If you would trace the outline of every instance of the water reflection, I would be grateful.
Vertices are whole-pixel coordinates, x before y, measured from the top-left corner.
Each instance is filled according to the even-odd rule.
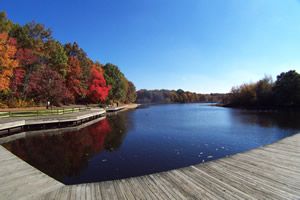
[[[99,153],[104,150],[112,151],[118,149],[121,145],[127,131],[128,126],[126,126],[126,119],[124,115],[117,115],[107,118],[100,121],[79,131],[68,132],[61,134],[44,134],[37,136],[28,137],[20,139],[4,144],[3,146],[25,161],[52,177],[58,180],[63,181],[65,177],[78,176],[82,170],[88,166],[88,160],[94,155]],[[112,121],[117,121],[120,123],[112,123]]]
[[[114,114],[109,116],[108,119],[112,128],[112,131],[109,132],[111,133],[107,135],[105,139],[105,143],[104,145],[105,149],[111,152],[112,151],[119,149],[126,135],[127,131],[133,127],[133,125],[132,121],[128,120],[131,119],[127,117],[127,113],[117,113],[119,114]]]
[[[300,113],[272,112],[261,112],[215,107],[205,104],[173,104],[171,105],[157,105],[109,116],[104,120],[79,130],[70,132],[50,134],[46,133],[33,135],[4,144],[5,147],[24,160],[54,178],[66,184],[74,184],[110,180],[142,175],[178,168],[209,161],[268,144],[298,132],[300,128]]]
[[[230,112],[232,120],[236,120],[240,123],[247,125],[258,125],[262,127],[276,128],[285,129],[300,129],[300,113],[295,111],[296,112],[288,111],[256,111],[242,110],[234,109]]]

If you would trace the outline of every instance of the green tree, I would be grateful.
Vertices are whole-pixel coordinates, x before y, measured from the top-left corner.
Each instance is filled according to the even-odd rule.
[[[68,58],[66,53],[63,47],[58,41],[50,40],[45,43],[45,56],[47,65],[48,65],[53,69],[58,72],[64,77],[66,76],[68,68],[67,61],[68,63]]]
[[[286,106],[300,106],[300,74],[298,74],[295,70],[293,70],[283,73],[281,73],[277,78],[276,83],[275,81],[274,91],[277,105]]]
[[[234,106],[241,106],[250,107],[256,105],[256,85],[255,83],[251,83],[249,84],[242,84],[242,85],[237,87],[233,87],[230,94],[230,104]]]
[[[132,82],[128,81],[128,88],[126,100],[127,103],[131,103],[135,102],[137,97],[136,90],[135,86]]]
[[[124,75],[119,69],[117,66],[109,63],[105,65],[104,64],[103,70],[104,68],[104,76],[107,82],[107,84],[111,86],[111,89],[109,93],[108,99],[113,102],[125,102],[128,88],[128,83]]]
[[[25,48],[29,48],[38,52],[42,52],[44,44],[45,43],[50,40],[52,40],[52,38],[51,34],[52,34],[51,30],[44,27],[44,25],[38,23],[32,22],[22,26],[18,25],[20,24],[15,24],[12,28],[9,35],[17,39],[19,47]]]
[[[5,32],[9,32],[11,29],[13,25],[13,24],[9,19],[8,21],[7,16],[5,12],[0,12],[0,33]]]
[[[272,77],[267,77],[266,75],[266,77],[260,80],[256,83],[256,91],[257,105],[262,106],[268,106],[272,105],[273,87],[273,82]]]

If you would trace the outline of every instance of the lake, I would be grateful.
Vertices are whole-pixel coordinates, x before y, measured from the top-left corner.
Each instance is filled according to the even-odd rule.
[[[110,115],[105,119],[79,130],[61,133],[57,132],[31,135],[5,144],[3,146],[27,162],[50,176],[66,184],[75,184],[118,179],[154,173],[192,165],[217,159],[275,142],[283,138],[297,133],[300,129],[300,114],[295,112],[260,112],[211,106],[210,104],[171,104],[167,105],[155,105],[134,110]]]

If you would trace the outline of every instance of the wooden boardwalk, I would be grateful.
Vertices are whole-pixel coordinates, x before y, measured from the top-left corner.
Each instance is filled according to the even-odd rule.
[[[115,112],[120,111],[126,108],[128,106],[126,105],[122,106],[116,107],[111,107],[106,109],[106,112]]]
[[[54,191],[64,186],[63,184],[46,175],[28,164],[17,157],[5,149],[4,147],[0,146],[0,199],[6,200],[13,199],[32,199],[51,191]]]
[[[1,131],[6,130],[17,128],[22,128],[25,126],[31,126],[40,125],[55,124],[62,123],[60,124],[66,123],[79,122],[79,121],[91,119],[97,116],[104,115],[106,110],[102,109],[92,109],[87,111],[68,113],[70,114],[56,115],[41,116],[33,117],[19,117],[1,118],[0,121],[0,135],[2,134],[6,134],[6,132],[2,133],[1,132]]]
[[[20,197],[27,199],[107,199],[111,200],[116,199],[173,199],[239,199],[300,199],[300,133],[273,144],[229,157],[202,164],[155,174],[119,180],[68,186],[61,184],[31,167],[24,167],[26,163],[18,159],[2,147],[0,149],[0,199],[17,199]]]

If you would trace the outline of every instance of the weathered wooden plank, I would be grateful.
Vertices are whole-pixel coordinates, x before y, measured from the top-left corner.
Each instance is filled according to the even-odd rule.
[[[272,199],[284,199],[288,197],[291,198],[295,198],[294,194],[289,193],[284,190],[288,187],[277,180],[276,175],[275,178],[269,177],[265,175],[266,171],[262,173],[256,169],[254,170],[249,168],[249,166],[243,166],[232,163],[227,164],[229,163],[228,162],[224,160],[220,161],[220,162],[217,163],[224,168],[228,170],[231,170],[231,172],[243,177],[253,184],[255,184],[255,187],[262,189],[265,193],[265,195],[269,195]]]
[[[6,199],[32,199],[37,197],[42,194],[45,194],[49,192],[57,190],[59,188],[63,187],[63,184],[55,180],[43,173],[31,166],[14,155],[6,150],[4,147],[0,146],[1,157],[2,157],[0,165],[0,188],[1,198]]]
[[[137,199],[152,199],[150,195],[149,194],[144,192],[142,188],[141,188],[139,183],[137,179],[135,178],[130,178],[126,180],[129,184],[131,186],[130,188],[132,193],[135,197]]]
[[[175,199],[177,200],[182,199],[186,199],[186,198],[176,187],[176,186],[167,180],[160,176],[160,174],[152,174],[154,175],[149,175],[148,178],[152,180],[154,184],[155,184],[171,199]]]
[[[143,178],[141,177],[135,177],[135,180],[136,178],[139,184],[139,189],[143,192],[144,196],[148,196],[150,200],[151,199],[158,199],[159,197],[159,195],[157,195],[154,193],[153,192],[151,189],[151,187],[150,187],[145,183]]]
[[[206,172],[223,182],[234,187],[239,190],[240,190],[255,199],[264,199],[268,197],[268,196],[265,192],[258,189],[255,184],[253,184],[245,179],[243,176],[237,175],[233,173],[229,170],[224,170],[224,168],[216,165],[211,166],[207,165],[203,165],[200,169]]]
[[[156,197],[156,199],[167,199],[165,200],[172,199],[170,196],[165,193],[159,186],[155,184],[151,178],[148,177],[150,176],[145,176],[141,177],[141,178],[147,186]]]
[[[176,173],[176,171],[171,171],[169,172],[164,174],[163,176],[167,179],[174,184],[174,187],[178,188],[185,197],[185,198],[190,199],[218,199],[218,197],[211,193],[203,189],[203,185],[199,184],[196,184],[189,179],[188,177],[183,175],[183,174]]]
[[[183,172],[184,173],[193,178],[195,182],[200,182],[204,184],[214,191],[214,193],[218,193],[219,196],[223,196],[225,200],[226,199],[237,199],[241,198],[246,199],[251,199],[251,197],[245,193],[226,183],[217,178],[212,176],[208,173],[198,168],[191,166],[193,167],[189,167],[184,170],[182,170]]]
[[[113,181],[106,181],[108,182],[103,182],[99,184],[102,196],[103,199],[106,200],[117,200],[117,196],[113,183]]]

